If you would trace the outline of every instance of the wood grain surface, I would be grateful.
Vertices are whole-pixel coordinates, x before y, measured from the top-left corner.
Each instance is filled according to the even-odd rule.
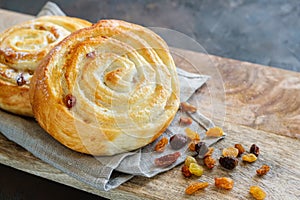
[[[251,164],[240,162],[236,169],[230,171],[222,169],[218,165],[212,170],[205,169],[202,177],[184,178],[181,173],[180,166],[152,178],[136,177],[117,188],[108,192],[99,191],[84,184],[36,158],[21,147],[10,141],[0,134],[0,163],[19,169],[26,172],[108,198],[117,199],[197,199],[201,198],[210,199],[252,199],[249,193],[249,186],[258,185],[266,191],[268,199],[300,199],[300,191],[297,186],[300,182],[300,125],[300,74],[264,66],[193,52],[171,48],[177,66],[189,71],[210,75],[211,79],[197,93],[192,100],[201,112],[212,119],[228,133],[226,139],[216,145],[214,155],[215,159],[220,156],[222,148],[232,146],[236,143],[242,143],[248,151],[252,143],[256,143],[260,147],[261,153],[257,161]],[[31,18],[31,16],[0,10],[0,31],[11,25]],[[231,177],[235,182],[233,190],[228,191],[217,189],[214,185],[214,178],[222,176]],[[206,181],[210,183],[209,187],[191,196],[185,195],[184,190],[191,182]],[[269,164],[271,169],[268,174],[262,177],[256,176],[256,170],[263,164]]]

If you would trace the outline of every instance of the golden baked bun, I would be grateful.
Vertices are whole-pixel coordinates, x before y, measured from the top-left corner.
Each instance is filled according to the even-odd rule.
[[[85,27],[91,26],[91,23],[81,19],[61,16],[45,16],[21,23],[10,28],[0,34],[0,106],[1,108],[16,114],[29,116],[33,116],[31,105],[29,99],[29,85],[33,74],[41,59],[43,59],[52,48],[72,32]]]
[[[163,133],[174,117],[179,106],[179,84],[175,66],[166,44],[158,35],[148,29],[138,25],[116,20],[102,20],[90,27],[74,32],[53,49],[38,67],[31,83],[30,98],[35,116],[40,125],[59,142],[76,151],[94,155],[112,155],[136,149],[149,144]]]

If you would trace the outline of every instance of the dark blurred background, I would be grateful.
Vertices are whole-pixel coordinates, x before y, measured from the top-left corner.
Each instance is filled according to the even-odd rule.
[[[170,28],[183,33],[194,39],[204,47],[209,54],[215,55],[272,66],[300,72],[300,0],[203,0],[133,0],[52,0],[58,4],[67,15],[83,18],[94,22],[104,18],[110,18],[121,19],[140,24],[145,26]],[[0,7],[25,13],[35,15],[48,0],[28,0],[24,1],[20,0],[0,0]]]
[[[83,18],[95,22],[104,18],[111,18],[120,19],[136,23],[150,27],[162,27],[172,29],[181,32],[194,39],[205,48],[209,54],[281,68],[300,72],[300,0],[294,0],[183,0],[85,0],[54,0],[67,15]],[[80,199],[98,199],[98,197],[30,175],[20,172],[4,166],[0,166],[0,199],[41,199],[39,195],[44,193],[44,198],[55,199],[65,198]],[[33,15],[37,14],[47,0],[0,0],[0,8],[16,11]],[[55,191],[65,195],[55,196]]]

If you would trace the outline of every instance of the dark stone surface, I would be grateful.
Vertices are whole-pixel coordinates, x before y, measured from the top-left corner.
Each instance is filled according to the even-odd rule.
[[[298,0],[247,0],[218,0],[214,1],[208,0],[193,0],[189,1],[179,0],[167,0],[163,1],[157,0],[77,0],[70,1],[66,0],[53,0],[69,15],[83,18],[94,22],[104,18],[110,18],[121,19],[146,26],[170,28],[183,33],[194,39],[205,48],[208,53],[215,55],[277,67],[296,71],[300,71],[300,3]],[[15,0],[0,0],[0,7],[35,15],[47,0],[42,0],[38,1],[32,0],[21,1]]]
[[[68,199],[77,200],[98,200],[105,199],[95,195],[72,188],[58,183],[54,182],[35,176],[29,174],[0,164],[0,200],[61,200],[70,200]]]

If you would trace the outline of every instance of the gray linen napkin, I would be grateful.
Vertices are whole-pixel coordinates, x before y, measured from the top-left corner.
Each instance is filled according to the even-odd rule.
[[[97,157],[79,153],[71,150],[65,147],[55,140],[41,128],[34,119],[17,116],[0,110],[0,132],[5,135],[8,139],[13,141],[21,146],[30,152],[35,156],[65,173],[73,177],[98,189],[106,191],[117,187],[121,184],[127,181],[136,175],[148,177],[152,177],[158,174],[169,170],[184,161],[185,157],[192,154],[188,149],[187,145],[179,150],[182,156],[174,163],[167,167],[162,168],[154,166],[154,159],[176,151],[168,146],[163,153],[158,153],[153,151],[155,144],[160,138],[148,145],[135,151],[124,153],[113,156],[101,157]],[[185,126],[179,125],[179,117],[187,115],[192,117],[194,121],[189,127],[193,130],[197,131],[202,139],[209,147],[224,137],[217,138],[207,138],[204,136],[207,129],[214,126],[213,122],[208,119],[198,112],[191,114],[178,111],[174,119],[171,124],[161,137],[164,136],[169,138],[176,133],[184,133]],[[199,88],[208,80],[208,76],[189,73],[177,67],[181,92],[180,97],[181,101],[188,101],[198,88]],[[41,12],[46,9],[51,11],[50,14],[59,14],[63,13],[54,3],[47,3]]]

